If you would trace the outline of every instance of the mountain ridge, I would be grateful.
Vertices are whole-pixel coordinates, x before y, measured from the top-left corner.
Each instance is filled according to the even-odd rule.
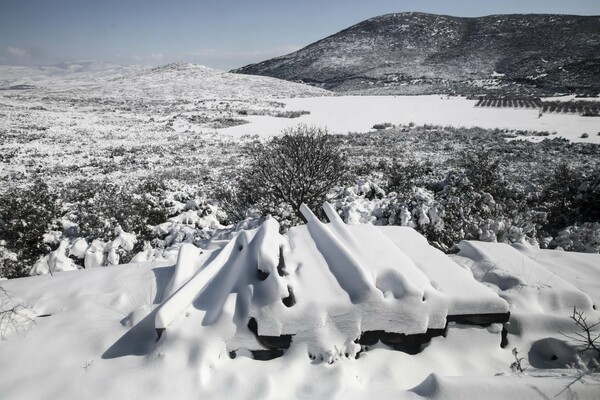
[[[268,76],[306,83],[340,92],[411,94],[444,93],[466,94],[495,91],[543,94],[562,92],[573,93],[597,93],[600,89],[597,77],[600,73],[600,17],[552,14],[514,14],[477,17],[458,17],[419,13],[394,13],[368,19],[313,43],[293,53],[243,67],[231,72]]]

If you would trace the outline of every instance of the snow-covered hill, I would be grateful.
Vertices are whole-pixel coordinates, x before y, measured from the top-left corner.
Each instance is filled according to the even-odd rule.
[[[217,70],[194,64],[181,63],[167,65],[143,71],[133,75],[117,78],[98,88],[98,93],[108,96],[131,98],[151,98],[170,99],[174,98],[209,99],[227,100],[232,99],[255,99],[297,97],[312,97],[329,95],[328,91],[304,85],[268,77],[245,76]]]
[[[578,344],[567,337],[581,332],[570,318],[574,306],[592,322],[600,318],[595,306],[600,288],[600,256],[539,250],[523,245],[463,242],[457,255],[449,257],[429,246],[424,238],[407,227],[348,226],[325,204],[325,211],[333,222],[325,224],[315,219],[307,208],[303,210],[309,222],[280,236],[276,220],[268,219],[255,231],[243,231],[228,242],[215,242],[204,250],[183,243],[176,259],[60,273],[1,282],[11,299],[2,296],[3,308],[21,304],[20,316],[2,322],[0,391],[3,399],[59,398],[63,399],[138,398],[216,399],[349,398],[416,399],[595,398],[600,384],[598,375],[591,373],[593,353],[577,354]],[[516,354],[526,371],[510,370]],[[569,271],[557,272],[560,264],[569,265]]]
[[[243,67],[234,72],[269,76],[312,84],[345,93],[355,92],[377,94],[479,93],[489,91],[512,93],[596,92],[600,89],[597,77],[600,70],[600,19],[596,16],[551,15],[537,14],[494,15],[474,18],[466,18],[410,12],[384,15],[366,20],[307,46],[293,53]]]
[[[213,69],[197,64],[184,63],[170,64],[154,68],[138,66],[125,67],[111,64],[96,63],[70,64],[54,66],[24,67],[0,66],[0,89],[15,89],[44,90],[84,97],[131,99],[159,99],[163,100],[184,99],[217,99],[222,100],[235,99],[239,100],[292,97],[319,96],[329,95],[328,91],[304,85],[268,77],[246,76]]]
[[[65,63],[54,65],[28,66],[10,66],[0,65],[0,89],[18,88],[29,87],[33,89],[61,89],[91,85],[98,81],[103,81],[125,75],[141,71],[147,68],[142,66],[126,66],[101,62],[78,62],[74,63]]]

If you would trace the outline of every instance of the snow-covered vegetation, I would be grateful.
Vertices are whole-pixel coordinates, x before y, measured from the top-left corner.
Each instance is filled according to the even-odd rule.
[[[54,69],[30,75],[8,68],[0,101],[0,273],[0,291],[0,364],[0,392],[3,398],[197,398],[362,398],[376,394],[384,398],[445,398],[454,399],[557,396],[593,398],[598,384],[598,356],[584,337],[596,335],[600,286],[600,145],[590,138],[573,142],[584,118],[590,133],[600,130],[595,120],[571,114],[521,118],[523,110],[482,110],[492,120],[451,115],[476,101],[435,96],[393,99],[334,97],[322,90],[273,79],[234,75],[182,63],[153,69],[111,67],[98,72],[88,64],[75,66],[71,75]],[[412,117],[391,118],[395,105],[413,103]],[[534,130],[558,120],[555,135]],[[495,113],[516,118],[503,126]],[[48,371],[49,366],[72,378],[64,379]],[[419,111],[425,105],[436,112],[429,117]],[[454,121],[451,126],[433,125],[440,121]]]
[[[95,265],[111,265],[127,262],[139,253],[156,256],[171,246],[181,242],[200,243],[227,226],[234,230],[246,223],[255,224],[266,214],[276,215],[285,229],[300,222],[297,211],[301,203],[318,204],[328,198],[346,222],[411,226],[426,236],[434,246],[448,252],[463,239],[505,242],[528,242],[542,247],[591,252],[600,251],[600,185],[596,161],[600,155],[600,146],[553,139],[537,143],[505,140],[510,133],[502,130],[462,129],[427,125],[398,127],[376,132],[326,136],[330,142],[325,147],[313,138],[303,139],[291,133],[319,130],[304,126],[269,142],[224,140],[210,136],[194,147],[185,143],[165,147],[175,158],[156,158],[154,153],[139,152],[132,158],[124,148],[118,165],[110,156],[90,160],[103,174],[99,177],[95,169],[75,169],[62,173],[66,179],[57,179],[60,175],[34,169],[23,174],[22,181],[33,180],[32,184],[17,185],[18,178],[0,196],[0,213],[3,225],[2,242],[3,275],[8,277],[51,272],[54,267],[46,267],[50,255],[59,269],[72,269]],[[308,152],[302,156],[291,157],[298,146]],[[312,182],[314,189],[303,188],[302,179]],[[322,149],[322,163],[315,157],[316,149]],[[173,165],[173,160],[181,160],[181,165]]]

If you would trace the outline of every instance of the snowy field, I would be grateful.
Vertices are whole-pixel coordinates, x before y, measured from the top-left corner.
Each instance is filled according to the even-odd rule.
[[[283,129],[303,123],[327,128],[331,133],[367,132],[380,123],[477,127],[508,130],[508,135],[538,142],[549,136],[535,136],[534,131],[547,131],[550,138],[559,137],[586,143],[600,143],[600,118],[565,114],[545,114],[539,119],[537,110],[515,109],[496,109],[475,107],[476,101],[458,97],[436,96],[336,96],[324,90],[270,78],[231,74],[192,64],[174,64],[156,68],[122,67],[98,64],[71,64],[64,67],[0,67],[0,176],[13,182],[31,178],[32,173],[64,182],[80,175],[87,177],[144,175],[159,168],[165,175],[174,169],[172,159],[179,159],[177,166],[187,168],[190,174],[199,174],[217,164],[236,163],[226,150],[228,141],[257,136],[264,138],[278,134]],[[516,131],[527,131],[530,136],[519,136]],[[225,155],[217,160],[211,157],[218,153]],[[580,138],[583,133],[588,133],[588,139]]]
[[[365,200],[365,192],[345,208],[345,224],[331,206],[323,206],[330,223],[322,223],[304,208],[307,224],[294,227],[282,235],[274,217],[253,225],[222,226],[219,210],[205,201],[205,187],[230,185],[238,177],[242,148],[255,134],[264,139],[301,122],[326,127],[333,133],[369,132],[376,123],[402,124],[397,140],[393,130],[380,135],[387,149],[371,137],[363,144],[355,135],[344,145],[354,153],[353,163],[366,166],[397,157],[450,157],[471,146],[473,132],[405,128],[409,123],[522,131],[547,131],[576,142],[600,143],[600,118],[547,114],[539,117],[537,110],[475,108],[475,100],[442,96],[383,97],[337,96],[319,89],[268,78],[235,75],[190,64],[179,64],[150,69],[80,64],[63,67],[0,67],[0,192],[40,179],[59,191],[70,186],[93,191],[96,183],[81,185],[86,179],[129,185],[147,178],[179,184],[169,202],[176,215],[153,227],[165,235],[165,249],[146,248],[125,265],[96,268],[108,247],[114,257],[119,246],[131,248],[133,235],[122,231],[112,242],[87,242],[55,232],[61,246],[41,260],[73,271],[0,281],[0,399],[200,399],[380,398],[385,399],[600,399],[597,356],[578,340],[583,332],[571,318],[574,307],[593,323],[600,320],[600,255],[544,250],[529,245],[461,241],[455,255],[444,255],[411,227],[350,224],[375,221],[388,197]],[[538,149],[524,161],[512,159],[510,168],[551,170],[556,160],[572,153],[547,155]],[[582,160],[569,160],[592,171],[595,147]],[[547,149],[564,148],[568,143],[549,143]],[[445,135],[434,147],[430,142],[435,134]],[[577,146],[577,158],[591,146]],[[85,270],[73,261],[85,258]],[[513,142],[509,145],[539,146],[524,142]],[[467,143],[452,143],[457,134]],[[493,139],[505,144],[503,136],[494,134]],[[545,137],[523,136],[537,142]]]
[[[553,114],[544,114],[540,119],[538,109],[495,109],[474,107],[478,100],[470,100],[460,97],[450,97],[435,95],[427,96],[348,96],[288,99],[283,101],[290,109],[307,110],[311,113],[290,122],[267,117],[250,117],[251,124],[223,129],[222,132],[238,137],[245,134],[265,136],[274,135],[282,129],[299,122],[321,126],[326,126],[334,133],[361,132],[368,131],[374,124],[387,122],[397,125],[407,125],[411,122],[418,125],[428,124],[458,127],[479,127],[489,129],[505,129],[556,133],[556,137],[563,137],[573,141],[580,141],[592,143],[600,143],[600,118],[575,115]],[[583,139],[579,136],[588,132],[589,138]],[[539,141],[543,137],[531,137],[528,139]]]

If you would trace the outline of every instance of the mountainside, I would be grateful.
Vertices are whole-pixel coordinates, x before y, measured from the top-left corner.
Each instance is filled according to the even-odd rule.
[[[436,93],[461,93],[466,94],[500,89],[504,91],[536,93],[575,92],[582,93],[599,92],[600,85],[600,16],[542,15],[497,15],[474,18],[465,18],[417,13],[398,13],[373,18],[362,22],[292,53],[233,71],[239,73],[270,76],[293,81],[300,81],[340,92]]]

